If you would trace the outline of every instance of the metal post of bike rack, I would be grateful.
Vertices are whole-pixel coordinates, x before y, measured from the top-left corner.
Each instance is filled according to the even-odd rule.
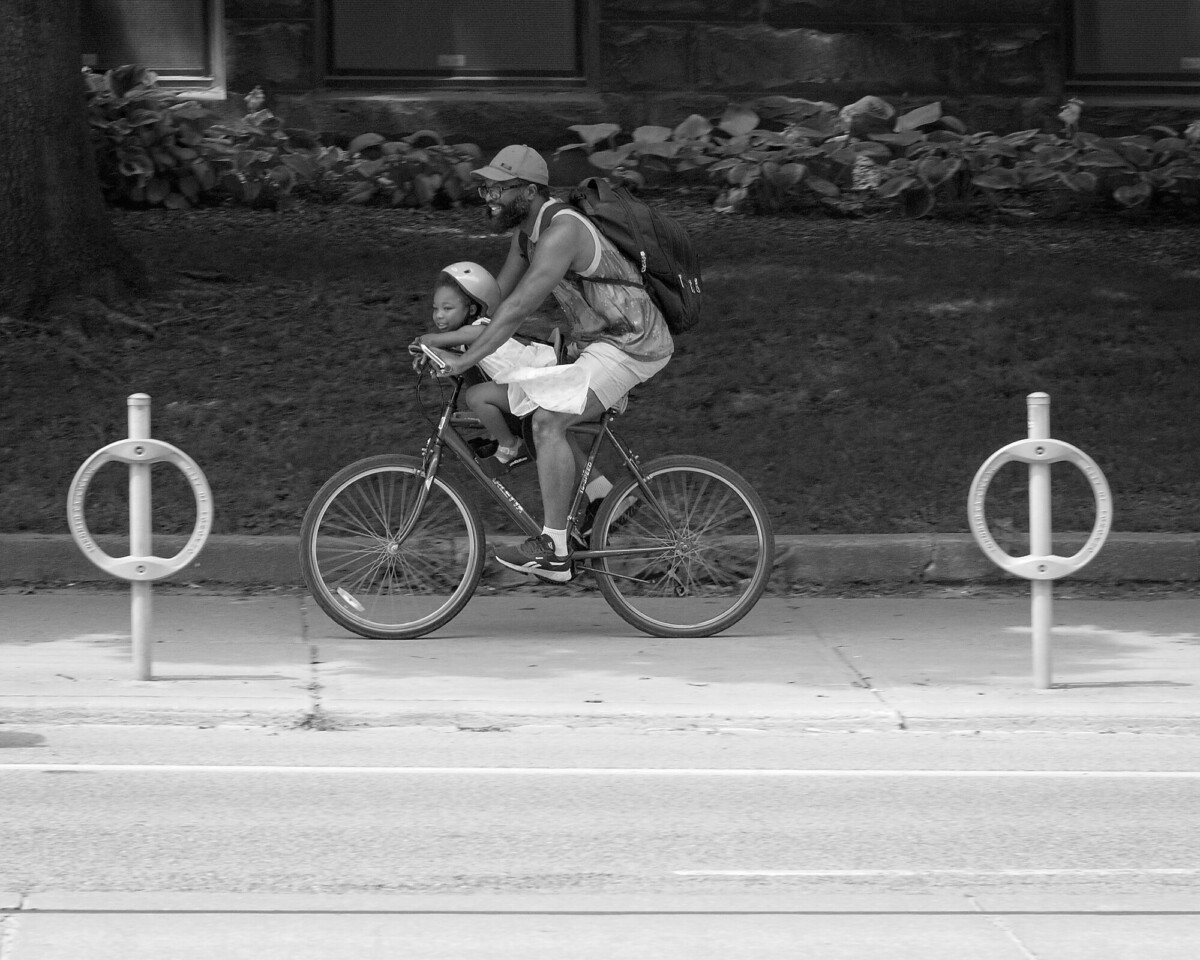
[[[151,464],[146,462],[129,463],[128,481],[130,518],[130,555],[137,557],[149,556],[152,552],[152,527]],[[150,679],[152,674],[152,661],[148,638],[152,614],[152,589],[151,582],[131,581],[131,638],[133,662],[137,679]],[[150,396],[136,393],[128,398],[128,436],[130,440],[150,440]]]
[[[1053,615],[1052,579],[1075,572],[1093,559],[1106,539],[1112,523],[1112,498],[1104,475],[1092,459],[1072,445],[1050,438],[1049,395],[1034,392],[1027,397],[1028,439],[1007,445],[992,455],[977,472],[968,495],[968,513],[972,534],[985,555],[1004,570],[1031,580],[1031,620],[1034,686],[1045,690],[1052,686],[1051,635]],[[1067,460],[1080,468],[1092,487],[1098,513],[1092,532],[1082,549],[1071,557],[1052,555],[1051,488],[1051,463]],[[998,545],[988,529],[984,508],[988,486],[1001,466],[1012,461],[1025,462],[1029,467],[1030,554],[1023,557],[1012,557]]]
[[[171,575],[191,563],[202,549],[212,525],[213,510],[211,492],[204,474],[191,458],[170,444],[151,439],[150,422],[150,396],[135,393],[128,398],[128,438],[108,445],[90,456],[78,470],[68,491],[67,510],[72,536],[86,557],[105,572],[131,582],[131,645],[136,679],[152,680],[150,633],[152,617],[152,582]],[[129,465],[130,553],[125,557],[112,557],[101,550],[88,529],[84,515],[84,507],[87,489],[99,468],[112,460]],[[173,464],[183,472],[192,489],[197,509],[197,520],[192,534],[182,550],[170,559],[152,555],[151,465],[162,461]]]
[[[1053,618],[1053,595],[1052,580],[1031,580],[1031,619],[1034,683],[1037,689],[1047,689],[1051,687],[1052,667],[1051,633]],[[1028,465],[1029,538],[1030,553],[1035,556],[1047,556],[1052,550],[1051,464],[1047,462],[1035,462]],[[1049,420],[1050,397],[1042,392],[1027,396],[1027,431],[1029,439],[1042,440],[1050,439]]]

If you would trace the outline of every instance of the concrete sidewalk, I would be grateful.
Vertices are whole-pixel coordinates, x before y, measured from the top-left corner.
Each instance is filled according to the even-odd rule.
[[[154,598],[153,681],[136,681],[130,654],[128,592],[62,591],[0,595],[0,722],[239,723],[323,726],[436,725],[467,727],[571,726],[613,724],[706,729],[903,729],[1200,730],[1200,599],[1055,601],[1054,689],[1033,689],[1028,600],[767,598],[730,633],[702,640],[662,640],[635,633],[597,597],[477,596],[454,622],[433,636],[413,641],[370,641],[344,632],[302,595],[218,595],[159,593]]]
[[[1022,960],[1124,960],[1135,956],[1163,960],[1193,960],[1200,934],[1194,896],[1076,897],[1062,895],[788,896],[653,897],[587,896],[445,896],[214,894],[132,894],[83,892],[37,894],[21,899],[0,894],[0,935],[8,926],[6,960],[243,960],[391,960],[398,957],[444,960],[764,960],[812,957],[824,960]]]

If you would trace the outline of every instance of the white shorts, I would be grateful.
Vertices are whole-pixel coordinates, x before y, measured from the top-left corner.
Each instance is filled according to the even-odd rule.
[[[552,367],[519,369],[497,378],[498,382],[507,382],[509,386],[509,400],[513,413],[519,416],[538,408],[581,415],[586,407],[589,391],[596,396],[606,409],[618,405],[633,387],[648,380],[666,366],[671,357],[653,361],[636,360],[611,343],[599,342],[588,345],[573,363]]]
[[[551,345],[538,342],[524,344],[513,338],[503,342],[497,350],[480,361],[478,366],[487,376],[497,382],[503,382],[505,377],[515,369],[523,367],[541,368],[556,365],[556,359],[554,349]]]

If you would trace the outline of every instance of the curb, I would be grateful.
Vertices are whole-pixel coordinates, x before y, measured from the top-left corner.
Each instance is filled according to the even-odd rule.
[[[870,715],[750,717],[624,712],[597,714],[562,713],[526,714],[490,713],[478,704],[468,711],[396,710],[365,714],[353,710],[324,712],[270,711],[234,706],[223,709],[157,709],[111,702],[93,706],[49,702],[39,707],[7,707],[0,697],[0,725],[68,726],[85,724],[90,726],[233,727],[329,731],[348,731],[381,728],[413,729],[446,732],[562,733],[617,732],[641,735],[692,733],[727,736],[797,736],[827,734],[960,734],[1005,733],[1015,734],[1200,735],[1200,716],[1179,714],[1155,716],[1076,714],[1038,717],[1022,714],[900,716],[883,711]]]
[[[776,556],[772,587],[777,590],[803,586],[860,583],[900,583],[1025,582],[1002,571],[984,556],[969,533],[920,535],[781,535],[776,538]],[[162,583],[248,584],[293,587],[303,585],[297,557],[298,539],[293,536],[212,535],[195,561]],[[1200,582],[1200,533],[1118,533],[1110,536],[1096,558],[1070,578],[1090,582]],[[59,582],[81,583],[112,582],[112,578],[88,562],[69,534],[0,534],[0,584]],[[1083,547],[1088,534],[1060,534],[1055,540],[1055,552],[1068,556]],[[156,552],[169,557],[182,550],[187,536],[156,536]],[[125,536],[95,536],[101,549],[113,556],[124,555],[128,549]],[[1024,543],[1000,544],[1014,553],[1026,549]]]

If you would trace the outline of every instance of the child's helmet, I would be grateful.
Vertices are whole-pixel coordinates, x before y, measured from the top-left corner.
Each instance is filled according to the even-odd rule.
[[[470,299],[480,306],[483,315],[490,317],[500,304],[501,296],[499,285],[491,273],[485,268],[475,262],[463,261],[449,265],[442,270],[443,274],[450,277]]]

